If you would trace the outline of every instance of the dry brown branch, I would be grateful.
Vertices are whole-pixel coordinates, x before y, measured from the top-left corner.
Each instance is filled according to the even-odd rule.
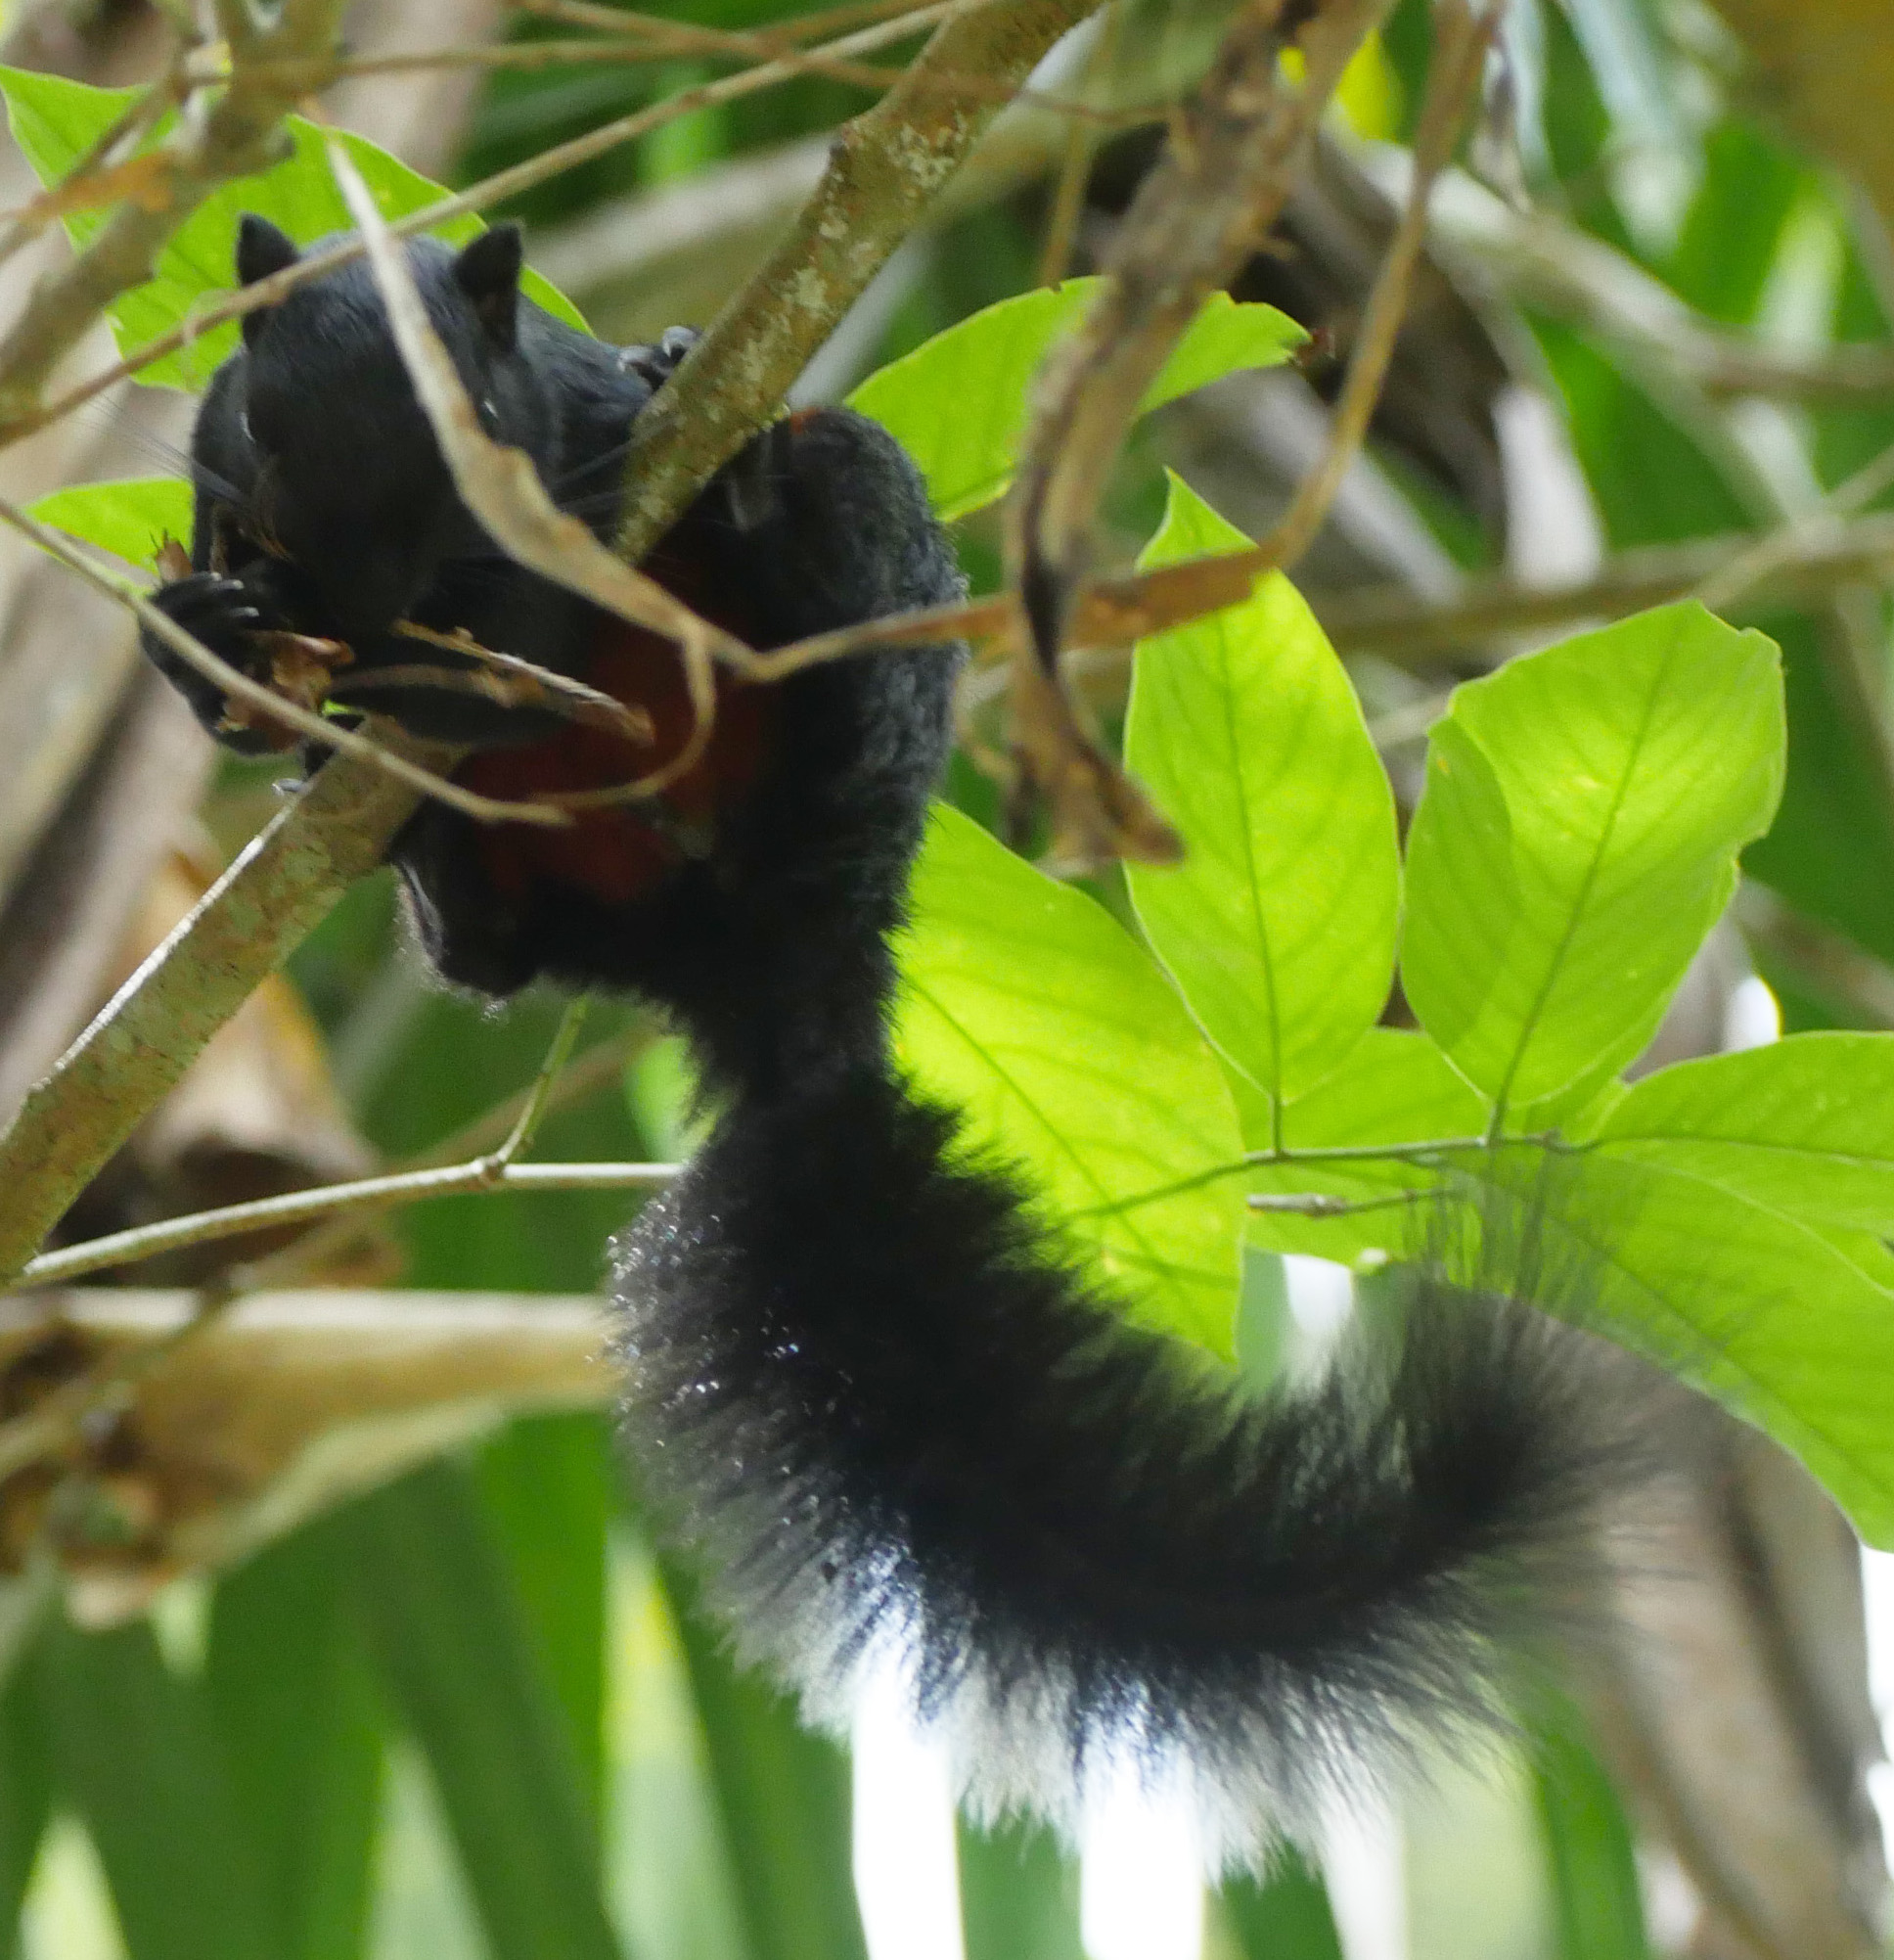
[[[1262,544],[1278,568],[1293,567],[1313,540],[1363,443],[1383,386],[1405,313],[1413,275],[1426,241],[1428,209],[1434,184],[1453,157],[1469,109],[1475,100],[1487,54],[1504,9],[1491,3],[1476,11],[1462,0],[1449,0],[1434,11],[1435,48],[1414,144],[1412,176],[1405,207],[1368,298],[1342,390],[1334,409],[1330,442],[1318,467],[1302,480],[1289,507]]]
[[[73,1610],[91,1624],[133,1615],[180,1572],[227,1564],[304,1519],[519,1412],[605,1405],[614,1390],[598,1301],[564,1296],[395,1293],[280,1293],[246,1297],[203,1327],[200,1294],[115,1289],[50,1293],[0,1302],[0,1371],[24,1363],[20,1379],[43,1396],[19,1422],[35,1425],[34,1455],[54,1446],[60,1459],[7,1486],[0,1512],[0,1537],[16,1549],[45,1526],[49,1484],[62,1475],[100,1480],[107,1515],[131,1530],[56,1532]],[[76,1428],[64,1381],[112,1371],[125,1378],[128,1422],[102,1425],[112,1455],[103,1463],[91,1430]],[[58,1403],[55,1421],[35,1423],[49,1396]]]
[[[70,261],[41,278],[0,343],[0,440],[22,432],[32,420],[48,376],[114,297],[150,278],[158,251],[202,200],[221,183],[263,167],[277,157],[282,142],[280,120],[295,101],[298,89],[248,67],[244,58],[253,52],[260,60],[314,53],[333,43],[341,0],[286,0],[274,23],[238,49],[229,84],[214,100],[201,99],[189,106],[176,130],[156,154],[161,159],[161,180],[146,198],[123,201],[97,235]]]
[[[1367,303],[1334,417],[1329,449],[1270,535],[1249,550],[1190,561],[1080,589],[1068,636],[1077,647],[1106,647],[1145,637],[1243,600],[1263,571],[1293,563],[1314,535],[1367,432],[1396,343],[1412,274],[1425,238],[1427,202],[1433,183],[1452,157],[1498,16],[1495,8],[1475,15],[1457,1],[1441,10],[1436,56],[1420,119],[1408,201]],[[1006,593],[952,608],[935,608],[813,637],[757,658],[755,674],[768,679],[873,646],[915,644],[947,633],[975,640],[1004,639],[1015,649],[1023,645],[1018,600]],[[1097,787],[1096,771],[1113,768],[1103,756],[1075,769]],[[1060,740],[1078,735],[1067,709],[1053,708],[1066,723]],[[1018,715],[1018,664],[1014,667],[1015,710]]]
[[[984,91],[976,100],[935,87],[937,76],[975,74],[1017,88],[1052,45],[1090,11],[1096,0],[1017,0],[1016,5],[960,5],[936,33],[896,89],[838,132],[824,178],[776,251],[717,318],[637,425],[626,467],[626,506],[616,548],[629,561],[641,559],[685,509],[701,479],[693,465],[707,439],[721,463],[773,419],[801,368],[918,219],[990,121],[998,106]],[[704,385],[714,371],[722,380],[714,390]]]
[[[1597,576],[1577,581],[1527,585],[1506,576],[1470,579],[1447,602],[1419,600],[1405,585],[1313,596],[1324,629],[1341,653],[1370,653],[1401,664],[1434,668],[1444,654],[1498,660],[1516,636],[1615,617],[1702,590],[1732,567],[1745,566],[1741,590],[1723,599],[1733,612],[1749,615],[1825,597],[1847,585],[1894,582],[1894,515],[1876,514],[1844,524],[1789,524],[1771,534],[1767,566],[1753,557],[1760,539],[1747,533],[1617,553]],[[1103,650],[1180,625],[1246,598],[1258,573],[1258,549],[1188,561],[1154,571],[1098,582],[1081,593],[1070,637],[1081,648]],[[989,642],[1009,633],[1017,609],[1013,595],[999,594],[953,606],[919,610],[801,641],[756,658],[756,677],[767,679],[874,647],[926,644],[950,636]]]
[[[1354,51],[1387,9],[1382,0],[1253,0],[1239,13],[1197,96],[1175,117],[1169,142],[1119,227],[1105,268],[1105,282],[1077,332],[1048,360],[1008,514],[1008,560],[1030,631],[1015,634],[1014,735],[1028,785],[1046,796],[1053,813],[1056,852],[1081,862],[1114,855],[1168,862],[1182,847],[1174,832],[1082,729],[1056,676],[1098,498],[1139,401],[1205,299],[1228,282],[1278,215],[1308,154],[1316,121]],[[1281,61],[1290,48],[1299,51],[1305,75],[1299,87],[1284,80]]]
[[[474,694],[506,707],[534,707],[636,744],[651,744],[655,734],[651,714],[571,677],[480,645],[465,628],[448,634],[407,620],[396,622],[393,633],[459,654],[478,663],[475,670],[453,670],[430,666],[382,669],[352,676],[348,684],[354,694],[366,687],[422,685]]]

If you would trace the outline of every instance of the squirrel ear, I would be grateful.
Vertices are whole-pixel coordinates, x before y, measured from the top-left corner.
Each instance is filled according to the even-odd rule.
[[[254,213],[245,213],[240,221],[235,256],[235,268],[240,285],[248,287],[297,262],[300,254],[291,239],[270,221]],[[267,307],[243,315],[241,326],[247,344],[266,323]]]
[[[519,278],[523,251],[520,229],[516,223],[494,226],[468,244],[454,262],[454,278],[471,302],[491,342],[502,352],[512,352],[516,342]]]
[[[269,220],[254,213],[245,213],[240,221],[235,256],[236,271],[241,286],[251,285],[297,262],[300,254],[292,240]]]

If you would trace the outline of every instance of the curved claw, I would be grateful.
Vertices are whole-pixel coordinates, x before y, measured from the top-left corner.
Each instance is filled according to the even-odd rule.
[[[620,348],[618,356],[620,365],[646,382],[654,391],[682,362],[700,338],[699,331],[690,327],[674,326],[663,331],[655,344],[634,344]]]

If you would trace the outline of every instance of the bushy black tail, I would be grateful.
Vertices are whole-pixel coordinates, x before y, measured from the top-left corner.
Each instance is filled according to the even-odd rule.
[[[1072,1826],[1110,1775],[1185,1782],[1213,1857],[1255,1856],[1272,1828],[1307,1829],[1327,1795],[1389,1751],[1497,1711],[1515,1648],[1588,1573],[1587,1530],[1613,1466],[1576,1341],[1528,1308],[1419,1279],[1398,1352],[1360,1344],[1309,1393],[1242,1399],[1176,1345],[1128,1325],[1027,1217],[1014,1181],[955,1148],[956,1119],[868,1071],[775,1103],[741,1102],[672,1191],[650,1207],[614,1253],[630,1399],[626,1433],[652,1496],[708,1554],[743,1651],[797,1685],[816,1718],[845,1721],[863,1670],[893,1658],[908,1670],[920,1716],[947,1736],[973,1799],[990,1811],[1023,1806]]]

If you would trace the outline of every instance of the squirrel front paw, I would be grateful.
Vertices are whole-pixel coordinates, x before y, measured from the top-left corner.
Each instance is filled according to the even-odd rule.
[[[206,571],[195,572],[162,585],[151,594],[151,603],[221,660],[247,677],[270,685],[275,655],[265,635],[283,630],[286,622],[267,598],[244,580]],[[200,672],[172,646],[147,627],[141,637],[147,657],[181,692],[202,724],[226,747],[245,754],[260,754],[294,748],[297,737],[286,726],[272,722],[231,696],[212,678]]]

